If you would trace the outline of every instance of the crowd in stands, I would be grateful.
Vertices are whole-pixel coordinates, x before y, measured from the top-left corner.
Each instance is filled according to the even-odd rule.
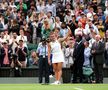
[[[0,66],[3,67],[12,67],[14,66],[13,61],[11,57],[14,54],[16,54],[18,58],[17,62],[20,67],[34,66],[34,65],[38,66],[38,61],[39,59],[38,54],[41,52],[38,52],[37,48],[39,49],[41,45],[40,41],[44,39],[47,43],[50,42],[50,34],[51,32],[55,32],[57,38],[63,38],[67,37],[66,40],[61,43],[63,52],[64,53],[65,61],[63,64],[63,67],[69,68],[71,67],[74,72],[73,79],[74,77],[73,82],[77,82],[77,73],[77,69],[81,74],[82,72],[81,68],[84,66],[88,65],[92,67],[100,68],[108,66],[108,0],[0,0]],[[97,62],[93,62],[94,58],[96,59],[98,55],[98,59],[101,57],[100,54],[104,56],[104,57],[100,59],[104,60],[99,62],[99,66],[98,67]],[[95,51],[95,47],[94,43],[99,41],[103,45],[101,48],[101,44]],[[102,82],[102,80],[98,81],[100,77],[96,77],[98,83]],[[34,45],[34,49],[30,49],[30,45]],[[96,76],[97,74],[102,74],[102,72],[95,72]],[[80,73],[80,81],[78,82],[82,82],[82,77]],[[71,34],[67,36],[68,32],[70,32],[71,30]],[[81,44],[82,45],[77,47],[77,44]],[[100,65],[101,63],[102,67]],[[95,52],[97,51],[98,53]]]

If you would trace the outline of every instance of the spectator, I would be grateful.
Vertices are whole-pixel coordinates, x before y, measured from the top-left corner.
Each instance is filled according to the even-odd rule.
[[[65,5],[66,7],[65,11],[67,12],[68,10],[70,13],[70,15],[74,15],[74,9],[73,11],[70,3],[68,3]]]
[[[105,17],[103,12],[102,7],[98,7],[97,13],[98,17],[98,19],[102,19],[104,23],[105,20]]]
[[[94,25],[98,25],[99,21],[98,15],[96,14],[94,14],[93,17],[93,21]]]
[[[0,42],[1,46],[2,44],[5,40],[4,35],[5,35],[4,32],[1,32]]]
[[[105,65],[108,66],[108,29],[105,34],[105,39],[104,37],[105,41]]]
[[[87,20],[85,13],[83,11],[81,14],[81,19],[80,17],[79,22],[83,23],[82,24],[82,28],[84,29],[86,24],[86,18]]]
[[[21,77],[22,71],[21,70],[22,64],[20,63],[16,54],[12,54],[11,57],[12,61],[10,67],[11,65],[10,74],[11,78],[12,76],[17,77]]]
[[[72,19],[71,12],[70,11],[66,11],[66,14],[64,18],[64,22],[66,22],[66,24],[70,22],[69,21]]]
[[[84,32],[85,35],[87,35],[91,38],[93,38],[96,33],[96,35],[99,34],[98,28],[96,27],[90,18],[89,17],[88,22],[85,27]]]
[[[24,29],[24,34],[27,38],[28,42],[32,41],[31,40],[31,33],[33,32],[30,26],[32,24],[28,23],[27,22],[25,19],[23,22],[22,28]]]
[[[58,38],[60,38],[60,28],[55,28],[54,32],[55,30],[55,36]]]
[[[4,31],[5,27],[4,18],[2,14],[0,12],[0,32]]]
[[[20,0],[19,4],[17,6],[17,10],[21,10],[26,11],[27,9],[27,5],[22,1],[24,0]]]
[[[38,14],[39,13],[42,11],[45,12],[45,2],[44,1],[40,1],[36,6]]]
[[[64,65],[64,67],[69,68],[71,67],[69,66],[73,66],[74,62],[73,58],[73,54],[74,48],[73,49],[74,43],[75,42],[70,40],[72,39],[70,39],[67,46],[64,51],[65,60]]]
[[[79,21],[80,17],[81,19],[80,13],[83,11],[81,11],[79,6],[77,6],[76,5],[75,10],[76,21]]]
[[[5,36],[4,34],[4,39],[8,41],[10,40],[10,35],[8,34],[8,30],[4,31]]]
[[[91,48],[89,47],[89,43],[90,42],[86,41],[84,43],[85,48],[84,51],[84,60],[83,67],[87,68],[91,68],[92,70],[91,61]],[[94,77],[94,73],[92,72],[91,74],[87,76],[88,75],[84,75],[84,79],[86,79],[82,81],[84,82],[89,83],[95,83]]]
[[[39,83],[42,83],[43,79],[42,81],[43,77],[43,73],[44,74],[43,72],[45,71],[45,84],[48,84],[49,82],[49,69],[48,56],[48,48],[47,44],[46,39],[43,39],[41,43],[40,42],[37,49],[37,53],[39,58]]]
[[[33,22],[36,18],[37,20],[37,16],[36,12],[33,11],[30,16],[28,22]]]
[[[19,18],[17,16],[17,9],[15,8],[13,8],[13,15],[12,13],[13,17],[11,18],[15,19]]]
[[[55,19],[52,15],[52,12],[50,11],[47,12],[47,16],[48,22],[51,24],[49,25],[53,25],[55,23]]]
[[[15,49],[18,45],[17,40],[17,34],[14,32],[12,35],[12,36],[9,41],[9,43],[13,51],[13,54],[15,54]]]
[[[8,42],[6,41],[7,40],[3,41],[2,45],[3,43],[3,47],[1,49],[1,57],[2,65],[0,66],[5,67],[10,67],[11,62],[11,58],[10,58],[12,53],[12,49],[8,46]]]
[[[78,22],[78,27],[79,28],[75,29],[75,33],[74,33],[76,37],[77,34],[81,34],[82,37],[83,33],[83,29],[84,30],[82,26],[82,23],[80,22]]]
[[[53,0],[48,0],[48,4],[46,6],[46,12],[51,11],[53,16],[56,16],[56,5],[51,1]]]
[[[13,8],[17,8],[17,7],[14,2],[14,0],[10,0],[9,5],[9,6]]]
[[[29,67],[37,66],[38,64],[38,59],[37,55],[35,51],[32,51],[29,59]]]
[[[75,28],[76,30],[78,26],[75,15],[73,15],[72,18],[73,19],[69,21],[68,25],[70,28],[73,36],[75,37]]]
[[[65,12],[65,6],[64,6],[62,1],[61,1],[57,3],[56,12],[57,15],[55,15],[59,17],[61,22],[64,22]]]
[[[37,42],[37,45],[40,41],[41,35],[41,31],[39,27],[37,26],[39,25],[38,22],[39,24],[38,17],[39,16],[35,15],[34,19],[31,24],[31,25],[33,29],[31,36],[32,34],[32,40],[35,45]]]
[[[8,25],[9,30],[9,34],[14,33],[14,32],[18,34],[16,35],[19,35],[19,25],[17,20],[16,19],[12,19],[10,23],[12,25]]]
[[[105,32],[105,28],[103,24],[103,20],[101,19],[99,19],[99,23],[98,27],[99,33],[102,39],[104,38]]]
[[[61,23],[63,22],[61,22],[59,17],[55,17],[55,24],[54,22],[53,27],[57,28],[61,28]]]
[[[68,32],[68,28],[65,22],[62,22],[61,25],[60,33],[60,37],[65,37],[66,36]]]
[[[84,52],[84,62],[83,66],[87,67],[91,67],[91,65],[89,64],[91,64],[90,60],[91,52],[90,53],[91,49],[89,46],[89,42],[87,41],[85,41],[84,44],[85,47]]]
[[[93,56],[93,57],[94,71],[96,79],[96,83],[103,83],[103,64],[105,59],[104,54],[105,50],[105,46],[103,42],[102,43],[100,35],[96,35],[95,38],[96,42],[94,43],[93,44],[91,49],[91,53]]]
[[[47,19],[47,16],[42,10],[39,14],[38,19],[39,17],[39,22],[42,23],[43,23],[44,20]]]
[[[8,5],[7,1],[6,0],[2,0],[2,3],[0,3],[0,6],[3,11],[7,9]]]
[[[50,33],[52,30],[51,24],[49,23],[47,19],[43,21],[45,22],[44,23],[41,29],[41,33],[42,37],[43,38],[47,39],[48,38]]]
[[[27,51],[27,47],[24,46],[24,42],[21,38],[21,40],[19,40],[19,47],[18,45],[15,49],[15,53],[17,54],[19,62],[23,65],[20,65],[25,68],[26,66],[26,61]]]
[[[95,12],[97,9],[98,3],[97,2],[101,0],[91,0],[91,5],[93,8]]]
[[[3,23],[2,23],[0,19],[0,31],[1,33],[4,29]]]
[[[108,17],[107,15],[105,22],[105,31],[108,30]]]
[[[26,48],[27,46],[27,36],[24,35],[24,32],[22,27],[21,26],[19,33],[21,34],[17,37],[17,41],[19,44],[19,40],[23,40],[23,43]]]

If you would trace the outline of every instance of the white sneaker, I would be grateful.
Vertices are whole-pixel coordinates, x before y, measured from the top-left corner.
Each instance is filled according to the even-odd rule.
[[[62,83],[59,81],[56,82],[60,85]]]
[[[53,75],[49,75],[49,78],[53,78]]]
[[[62,83],[59,81],[55,81],[55,82],[51,84],[53,85],[60,85]]]

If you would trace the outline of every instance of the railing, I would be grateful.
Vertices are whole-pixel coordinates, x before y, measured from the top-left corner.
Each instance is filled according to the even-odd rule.
[[[38,67],[26,67],[28,68],[23,68],[21,69],[22,73],[21,77],[38,77],[38,73],[39,73]],[[10,67],[3,67],[1,68],[0,69],[0,77],[10,77]],[[71,68],[63,68],[63,77],[68,77],[66,76],[70,77],[72,73],[70,69]],[[104,70],[104,77],[108,77],[108,67],[105,67]]]

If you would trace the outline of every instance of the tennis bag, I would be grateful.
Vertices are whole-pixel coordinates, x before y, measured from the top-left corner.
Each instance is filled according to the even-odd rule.
[[[93,69],[90,67],[83,67],[83,75],[89,76],[93,73]]]

